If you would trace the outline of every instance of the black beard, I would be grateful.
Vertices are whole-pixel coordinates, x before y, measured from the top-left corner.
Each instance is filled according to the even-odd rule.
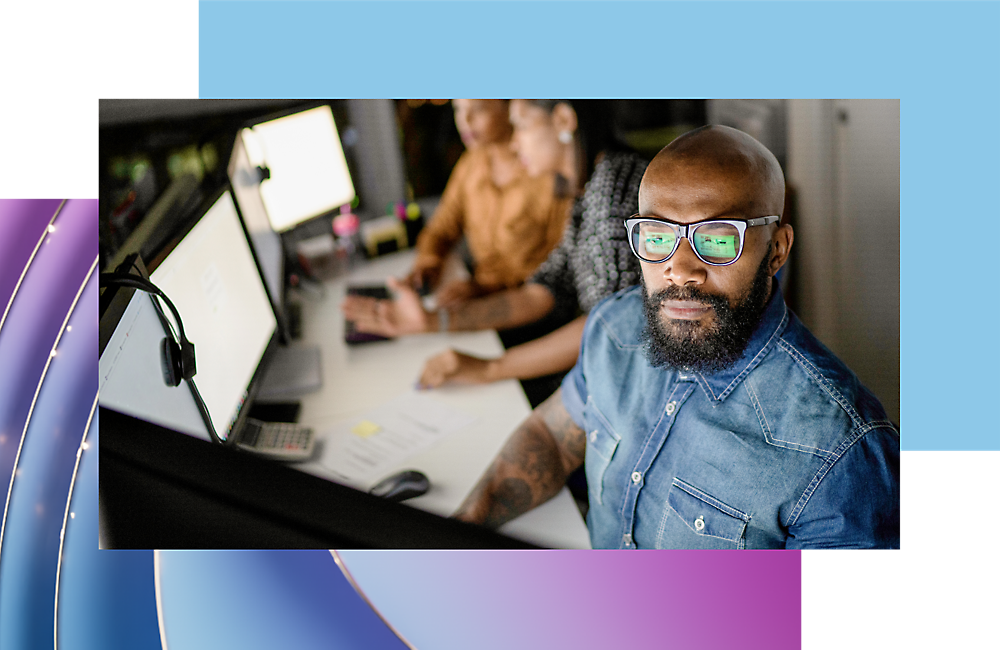
[[[771,249],[769,244],[768,251],[761,263],[751,286],[736,306],[731,308],[727,298],[707,293],[692,287],[669,286],[649,297],[643,278],[642,291],[646,324],[641,335],[648,360],[653,367],[682,369],[709,374],[723,370],[733,365],[743,354],[766,306],[771,280],[768,270]],[[665,318],[660,310],[664,300],[698,301],[711,306],[715,313],[715,323],[706,329],[700,322]]]

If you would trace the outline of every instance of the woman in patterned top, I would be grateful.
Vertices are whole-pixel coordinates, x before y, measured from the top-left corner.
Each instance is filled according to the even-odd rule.
[[[502,330],[530,324],[546,316],[570,323],[541,338],[510,348],[500,359],[486,360],[450,350],[429,360],[420,379],[421,386],[432,387],[448,382],[481,383],[509,378],[528,379],[566,371],[575,364],[586,313],[601,299],[638,282],[638,267],[624,234],[623,220],[637,211],[638,187],[647,162],[633,154],[609,152],[595,144],[594,133],[607,128],[607,120],[595,119],[589,124],[593,103],[553,100],[511,100],[510,116],[514,131],[512,146],[530,176],[556,172],[561,192],[577,198],[560,244],[525,285],[434,312],[424,310],[416,293],[402,283],[389,278],[389,285],[397,294],[392,301],[357,298],[343,304],[343,311],[359,330],[390,336],[435,331]]]

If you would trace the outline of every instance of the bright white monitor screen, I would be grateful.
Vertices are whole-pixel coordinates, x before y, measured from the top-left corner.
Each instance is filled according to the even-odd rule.
[[[280,235],[273,230],[261,195],[259,173],[255,165],[251,164],[242,136],[237,136],[229,164],[228,172],[239,209],[249,234],[269,292],[274,303],[280,307],[283,297],[283,283],[284,257]]]
[[[225,192],[152,273],[150,279],[172,300],[182,317],[186,336],[195,345],[197,373],[194,379],[207,407],[217,434],[225,439],[246,399],[248,386],[278,325],[229,192]]]
[[[157,316],[150,295],[136,290],[99,360],[99,402],[103,406],[207,441],[211,440],[187,385],[183,383],[176,387],[170,387],[164,381],[161,368],[161,343],[166,334]]]
[[[332,211],[354,200],[355,192],[330,106],[323,106],[259,124],[242,132],[251,164],[269,167],[271,177],[260,184],[260,191],[273,229],[278,232],[287,231],[302,222]]]

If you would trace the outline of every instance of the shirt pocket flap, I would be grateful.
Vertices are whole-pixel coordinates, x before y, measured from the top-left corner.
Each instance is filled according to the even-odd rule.
[[[695,534],[714,537],[738,543],[742,537],[750,517],[746,514],[729,506],[708,494],[675,477],[668,493],[667,499],[668,505]]]
[[[603,505],[603,496],[604,476],[619,443],[620,437],[589,397],[584,412],[584,420],[586,425],[585,434],[587,438],[585,461],[585,470],[590,498],[595,503]]]
[[[588,400],[584,416],[585,423],[587,427],[587,433],[588,452],[593,451],[605,461],[610,461],[621,438],[603,415],[592,402],[592,400]]]

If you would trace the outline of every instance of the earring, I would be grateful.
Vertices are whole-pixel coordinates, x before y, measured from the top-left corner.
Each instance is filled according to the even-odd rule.
[[[567,130],[562,130],[564,131],[559,132],[558,137],[559,142],[563,144],[570,144],[573,140],[573,136],[571,132]]]

